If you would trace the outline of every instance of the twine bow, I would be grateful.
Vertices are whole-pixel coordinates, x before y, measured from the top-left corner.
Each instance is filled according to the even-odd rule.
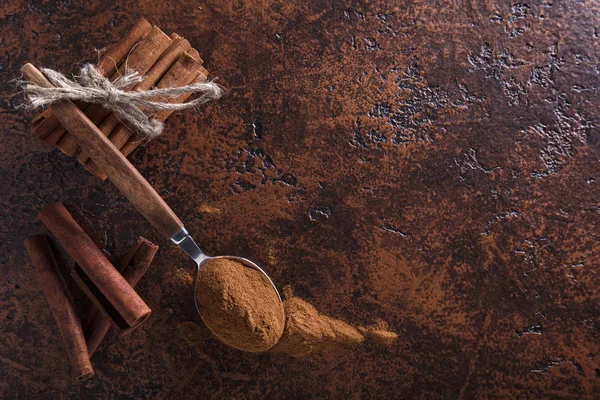
[[[130,127],[142,134],[149,140],[154,138],[161,134],[163,129],[163,123],[152,117],[147,116],[144,111],[177,110],[192,108],[221,97],[223,92],[223,88],[214,82],[197,83],[178,87],[140,91],[125,91],[145,78],[137,72],[127,72],[113,82],[104,76],[90,64],[86,64],[81,69],[79,74],[73,81],[59,72],[45,68],[41,70],[47,78],[55,87],[47,88],[28,82],[23,85],[28,97],[31,106],[36,107],[47,106],[58,101],[67,99],[99,104],[115,113],[118,118],[127,122]],[[192,92],[200,95],[192,101],[181,103],[172,103],[164,100],[175,99],[182,94]]]

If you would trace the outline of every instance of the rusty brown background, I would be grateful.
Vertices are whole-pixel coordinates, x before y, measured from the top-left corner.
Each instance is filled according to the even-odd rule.
[[[3,81],[0,114],[0,211],[0,394],[1,398],[236,399],[437,399],[513,398],[600,399],[599,149],[600,5],[595,1],[409,1],[401,2],[247,1],[97,1],[11,1],[0,6],[0,73]],[[237,254],[260,262],[280,287],[287,284],[324,313],[357,324],[370,324],[380,317],[399,333],[399,341],[387,350],[368,344],[335,356],[296,361],[282,356],[243,354],[209,339],[203,360],[180,338],[177,323],[197,320],[186,275],[193,263],[154,231],[110,183],[102,183],[56,150],[52,152],[32,136],[27,122],[33,113],[16,108],[22,100],[12,82],[25,61],[71,73],[95,56],[94,50],[117,40],[141,14],[167,32],[181,33],[199,50],[210,72],[229,90],[221,101],[204,107],[200,115],[185,111],[171,118],[166,133],[130,158],[177,212],[208,254]],[[57,330],[22,244],[25,237],[44,230],[35,215],[47,202],[63,201],[109,252],[121,253],[141,234],[162,245],[155,265],[137,288],[155,313],[142,328],[123,338],[111,332],[93,359],[96,376],[80,385],[71,384],[69,365]],[[76,292],[78,306],[83,313],[89,304]]]

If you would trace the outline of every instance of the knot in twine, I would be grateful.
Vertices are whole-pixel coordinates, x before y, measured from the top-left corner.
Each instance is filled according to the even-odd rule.
[[[114,112],[119,119],[127,122],[129,126],[150,140],[160,135],[163,129],[163,123],[155,118],[149,117],[142,111],[180,110],[192,108],[221,97],[223,92],[223,88],[214,82],[196,83],[178,87],[140,91],[125,91],[145,78],[137,72],[128,71],[113,82],[106,78],[92,64],[86,64],[81,68],[80,73],[73,81],[59,72],[45,68],[41,70],[54,87],[47,88],[28,82],[23,85],[28,97],[31,106],[36,107],[47,106],[62,100],[74,100],[98,104]],[[173,103],[159,100],[175,99],[185,93],[192,93],[201,94],[196,99],[183,103]]]

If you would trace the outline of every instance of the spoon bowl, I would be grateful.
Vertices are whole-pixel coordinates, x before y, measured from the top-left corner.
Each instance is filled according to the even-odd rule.
[[[285,322],[285,313],[280,294],[267,274],[255,263],[242,257],[226,256],[209,257],[205,256],[199,259],[193,280],[194,290],[194,304],[201,319],[217,339],[231,347],[248,352],[264,352],[275,345],[283,333]]]
[[[282,302],[280,294],[273,282],[266,272],[255,263],[243,257],[231,256],[218,256],[212,257],[205,255],[195,242],[186,229],[182,227],[181,230],[171,237],[171,241],[178,246],[196,262],[196,269],[193,280],[194,290],[194,299],[196,310],[200,313],[197,302],[196,289],[197,291],[197,278],[202,264],[214,259],[228,259],[238,261],[245,265],[262,273],[267,279],[276,293],[280,303]]]

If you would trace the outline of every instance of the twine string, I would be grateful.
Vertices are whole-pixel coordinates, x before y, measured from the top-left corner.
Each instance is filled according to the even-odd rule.
[[[128,71],[113,82],[106,78],[92,64],[86,64],[81,69],[79,74],[72,79],[68,78],[60,72],[45,68],[41,70],[54,87],[47,88],[28,82],[23,85],[31,106],[36,107],[48,106],[58,101],[65,100],[80,101],[98,104],[114,112],[119,119],[126,121],[129,127],[148,140],[152,139],[160,135],[163,129],[163,123],[155,118],[147,115],[144,111],[160,111],[164,110],[173,111],[192,108],[221,97],[224,89],[213,81],[169,88],[155,88],[143,91],[125,91],[145,78],[137,72]],[[185,93],[191,93],[199,95],[193,100],[181,103],[169,102],[169,99],[173,100]]]

